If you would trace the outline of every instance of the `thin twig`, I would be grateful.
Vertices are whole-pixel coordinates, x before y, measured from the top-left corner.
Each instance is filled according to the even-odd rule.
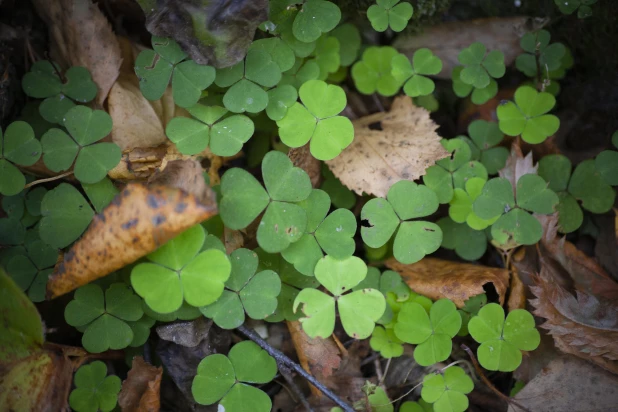
[[[57,67],[53,60],[50,57],[48,52],[45,52],[45,56],[46,58],[50,63],[54,69],[57,75],[62,82],[62,83],[66,83],[66,79],[64,76]]]
[[[378,385],[378,386],[382,386],[383,383],[388,373],[392,358],[389,358],[386,365],[382,378],[379,380]]]
[[[470,348],[466,344],[461,344],[461,348],[469,355],[478,375],[479,375],[481,379],[489,388],[493,392],[509,404],[513,404],[521,409],[526,412],[532,412],[526,408],[516,401],[508,396],[499,391],[489,380],[485,375],[482,370],[474,354]]]
[[[295,394],[298,399],[302,404],[307,412],[314,412],[311,406],[304,395],[301,390],[296,384],[293,379],[292,375],[292,371],[287,365],[282,362],[278,362],[278,367],[279,371],[286,381],[290,387],[290,390]]]
[[[242,334],[257,344],[268,353],[275,358],[278,364],[283,364],[294,370],[313,385],[345,411],[348,412],[354,412],[354,409],[321,383],[314,377],[284,354],[271,346],[265,341],[255,332],[243,324],[236,329]]]
[[[34,181],[29,183],[24,186],[24,190],[38,184],[57,180],[65,177],[70,175],[74,173],[73,171],[70,171],[59,175],[48,178],[37,180]]]

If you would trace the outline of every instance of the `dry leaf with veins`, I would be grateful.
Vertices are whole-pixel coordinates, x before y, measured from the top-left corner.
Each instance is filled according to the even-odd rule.
[[[163,371],[162,367],[155,367],[145,362],[141,356],[133,357],[131,370],[128,372],[127,379],[122,383],[122,387],[118,397],[118,403],[123,412],[156,412],[160,410],[160,388]]]
[[[395,98],[390,112],[380,112],[353,121],[355,135],[353,143],[334,159],[326,162],[333,173],[345,185],[359,195],[366,193],[381,197],[385,197],[390,187],[400,180],[415,180],[424,175],[426,169],[440,159],[447,157],[449,154],[440,143],[441,137],[435,132],[438,127],[431,119],[427,110],[414,106],[410,97],[402,96]],[[369,126],[380,122],[382,130],[374,130]]]

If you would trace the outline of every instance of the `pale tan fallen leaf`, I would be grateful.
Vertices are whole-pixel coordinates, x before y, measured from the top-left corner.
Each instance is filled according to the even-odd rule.
[[[485,293],[484,285],[492,284],[498,295],[500,304],[504,305],[507,290],[509,286],[509,275],[508,270],[431,258],[425,258],[414,264],[405,265],[390,257],[385,263],[388,268],[398,272],[413,291],[435,300],[446,298],[454,302],[458,308],[463,307],[466,300],[474,296]]]
[[[118,75],[122,60],[120,47],[108,21],[98,7],[89,0],[32,0],[39,14],[45,21],[49,30],[51,56],[66,68],[73,66],[87,67],[99,89],[96,100],[99,105],[103,104]]]
[[[155,367],[145,362],[141,356],[135,356],[132,361],[132,367],[128,373],[127,378],[122,384],[121,390],[118,396],[118,404],[123,412],[158,412],[160,408],[160,387],[163,371],[162,367]]]
[[[318,187],[321,179],[321,162],[312,156],[309,149],[309,144],[296,148],[291,148],[288,153],[288,155],[294,166],[301,168],[309,175],[312,185],[314,188]]]
[[[333,173],[345,185],[359,195],[366,193],[381,197],[385,197],[389,188],[395,183],[401,180],[414,180],[425,174],[425,170],[437,160],[447,157],[449,154],[440,143],[441,137],[435,132],[438,127],[431,119],[427,110],[414,106],[410,97],[402,96],[395,98],[390,112],[379,112],[354,121],[355,138],[352,144],[334,159],[326,162]],[[372,130],[369,126],[376,123],[381,123],[382,130]]]
[[[62,295],[125,266],[148,254],[184,230],[216,214],[217,210],[216,203],[206,204],[200,203],[196,197],[178,189],[161,186],[147,188],[146,185],[131,183],[99,214],[95,216],[85,234],[64,255],[63,261],[56,265],[47,285],[48,299]]]

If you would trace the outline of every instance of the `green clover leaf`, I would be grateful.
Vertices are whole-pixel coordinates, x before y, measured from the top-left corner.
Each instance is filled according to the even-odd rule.
[[[551,34],[545,30],[538,30],[540,31],[527,33],[520,39],[520,46],[525,52],[517,57],[516,62],[516,67],[527,76],[534,77],[537,75],[537,57],[538,59],[538,65],[542,68],[542,72],[558,70],[562,64],[562,60],[566,52],[566,47],[561,43],[556,43],[550,44]]]
[[[468,409],[469,402],[466,394],[470,393],[474,387],[473,381],[460,366],[451,366],[443,371],[441,374],[429,374],[424,377],[421,393],[422,399],[429,403],[432,403],[435,411],[463,412]]]
[[[487,238],[483,231],[473,229],[468,224],[458,223],[449,217],[446,217],[439,220],[436,224],[442,229],[443,237],[441,246],[446,249],[454,250],[458,256],[465,260],[474,261],[482,257],[485,253],[487,246]]]
[[[202,315],[198,308],[191,306],[184,301],[179,309],[173,312],[166,314],[162,314],[154,311],[147,305],[145,301],[142,301],[142,308],[144,312],[144,317],[152,318],[156,321],[165,322],[172,322],[176,320],[194,320]],[[132,322],[128,322],[130,326],[134,329]]]
[[[58,251],[40,240],[35,240],[25,244],[26,254],[19,254],[11,258],[6,265],[6,271],[13,279],[22,291],[28,291],[28,297],[34,302],[41,302],[45,299],[46,287],[49,274],[52,272],[58,257]]]
[[[294,22],[296,18],[301,13],[294,7],[289,8],[290,13],[288,18],[280,23],[277,28],[280,37],[294,52],[297,58],[306,58],[312,53],[315,47],[315,40],[307,42],[297,39],[294,33]],[[315,39],[319,38],[319,34]],[[286,4],[285,8],[289,7]]]
[[[481,308],[477,315],[471,319],[468,325],[470,334],[480,345],[477,351],[478,360],[483,367],[489,370],[496,371],[510,372],[514,370],[520,365],[522,358],[521,351],[530,351],[536,349],[540,343],[540,333],[536,330],[533,316],[525,310],[519,309],[511,311],[506,318],[502,307],[494,303],[490,303]]]
[[[392,74],[392,60],[398,54],[395,48],[388,46],[370,46],[363,52],[361,60],[356,63],[352,66],[351,74],[358,92],[369,95],[377,92],[384,96],[392,96],[396,94],[403,83],[396,80]]]
[[[469,334],[468,325],[471,317],[476,316],[482,307],[487,304],[487,298],[486,294],[480,294],[470,298],[466,300],[462,309],[457,309],[462,319],[462,325],[460,330],[457,335],[460,336],[466,336]]]
[[[437,301],[432,305],[429,313],[418,303],[410,302],[403,304],[398,316],[394,329],[395,334],[400,340],[417,345],[414,351],[414,359],[422,366],[428,366],[445,360],[450,356],[452,345],[451,340],[458,332],[461,326],[461,318],[453,302],[447,299],[442,299]]]
[[[574,170],[568,185],[568,192],[576,199],[582,201],[582,207],[587,210],[593,213],[605,213],[610,210],[614,202],[616,194],[614,190],[604,179],[601,173],[596,167],[594,159],[589,159],[580,163]]]
[[[407,401],[402,404],[398,412],[434,412],[433,406],[422,399],[419,399],[418,402]]]
[[[282,78],[278,86],[290,85],[298,90],[306,81],[318,79],[320,72],[320,68],[314,59],[307,60],[297,57],[294,66],[290,69],[282,74]]]
[[[605,150],[597,155],[595,159],[595,167],[598,171],[601,176],[606,183],[612,186],[618,185],[618,152],[611,150]]]
[[[370,340],[370,345],[373,350],[380,352],[381,356],[388,359],[401,356],[403,353],[403,343],[395,334],[393,329],[386,329],[380,326],[376,326]]]
[[[442,69],[442,61],[427,48],[417,49],[412,58],[412,64],[404,54],[398,54],[392,58],[391,64],[392,68],[392,75],[396,81],[404,85],[403,91],[409,96],[414,97],[429,95],[434,92],[435,86],[434,82],[426,76],[438,74]]]
[[[154,325],[156,323],[156,319],[150,317],[144,314],[144,316],[137,321],[128,321],[127,323],[131,329],[133,333],[133,339],[129,345],[131,348],[139,347],[145,344],[148,339],[150,334],[150,330]]]
[[[297,90],[291,84],[283,84],[285,85],[280,85],[268,91],[268,95],[269,101],[266,110],[267,115],[271,120],[278,121],[284,118],[289,108],[297,101],[298,95]]]
[[[400,32],[405,29],[409,21],[413,14],[413,8],[411,4],[407,2],[400,3],[399,0],[377,0],[377,4],[371,5],[367,11],[367,16],[374,30],[378,32],[385,32],[389,27],[395,32]]]
[[[271,411],[272,403],[268,395],[261,390],[247,384],[248,383],[268,383],[274,378],[277,372],[276,360],[252,341],[243,341],[233,346],[227,357],[221,354],[216,354],[205,357],[198,365],[197,373],[192,383],[192,393],[196,402],[202,405],[211,405],[219,401],[221,409],[231,412],[239,412],[250,410],[261,412]]]
[[[338,6],[328,1],[320,0],[306,0],[302,8],[295,17],[292,25],[294,37],[300,41],[306,43],[314,42],[324,33],[331,31],[337,26],[341,18],[341,12]]]
[[[324,81],[328,78],[330,74],[335,73],[340,67],[340,44],[338,39],[334,36],[322,35],[316,42],[316,46],[312,55],[312,56],[320,69],[320,73],[317,79]]]
[[[35,137],[32,127],[27,123],[23,121],[15,121],[8,126],[3,134],[0,128],[0,194],[7,196],[16,195],[22,191],[26,183],[24,175],[15,165],[30,166],[37,162],[41,155],[42,150],[41,145]]]
[[[339,52],[340,54],[340,65],[344,67],[350,66],[357,59],[361,46],[362,41],[359,29],[354,25],[350,23],[345,23],[335,28],[331,33],[331,35],[338,39],[340,45],[344,45],[346,47],[341,47]]]
[[[328,85],[324,82],[319,80],[311,80],[300,86],[299,95],[302,103],[296,103],[290,107],[284,118],[277,122],[279,129],[279,135],[283,143],[291,147],[300,147],[311,141],[310,146],[311,153],[317,160],[331,160],[337,156],[352,143],[354,136],[354,130],[351,122],[347,117],[337,116],[345,108],[346,102],[345,93],[341,87],[334,85]]]
[[[185,60],[187,55],[173,39],[153,36],[152,41],[153,50],[143,50],[136,59],[134,70],[140,81],[140,89],[145,98],[151,101],[161,99],[171,79],[173,99],[178,106],[186,108],[196,104],[200,98],[202,91],[209,87],[215,79],[215,70],[212,66],[200,65],[191,60]]]
[[[225,116],[229,111],[219,106],[205,106],[198,103],[187,109],[194,118],[175,117],[169,122],[166,128],[166,135],[176,146],[181,153],[188,155],[195,155],[210,147],[212,153],[218,156],[235,156],[254,133],[254,125],[252,120],[244,115]]]
[[[500,78],[505,75],[504,55],[501,51],[495,50],[488,53],[485,46],[481,43],[476,42],[471,45],[460,52],[458,56],[458,60],[464,67],[460,73],[460,80],[466,84],[471,85],[479,90],[489,86],[491,78]]]
[[[465,182],[465,190],[457,188],[453,193],[453,197],[449,203],[449,215],[452,220],[458,223],[466,223],[471,228],[477,231],[485,229],[494,223],[498,218],[498,216],[488,219],[480,218],[473,210],[473,205],[475,201],[481,194],[486,181],[483,179],[474,177]]]
[[[106,412],[113,410],[116,406],[117,400],[121,387],[121,381],[119,377],[114,375],[107,376],[107,368],[104,362],[99,361],[95,361],[91,363],[80,367],[75,374],[74,381],[75,385],[75,389],[71,391],[69,398],[69,404],[74,411],[81,412],[95,412],[99,411]]]
[[[592,16],[593,12],[592,11],[591,5],[595,4],[598,0],[553,0],[558,7],[561,12],[568,15],[572,14],[577,10],[577,14],[580,19],[586,18]]]
[[[82,184],[83,189],[91,203],[94,207],[97,213],[100,213],[105,207],[111,203],[111,202],[119,192],[110,179],[106,177],[102,180],[96,183],[90,184]]]
[[[500,131],[498,123],[481,120],[474,120],[468,127],[468,132],[470,139],[462,137],[470,146],[472,160],[479,160],[484,166],[489,174],[497,174],[499,170],[503,168],[509,155],[509,151],[506,147],[498,146],[502,141],[505,135]]]
[[[267,38],[256,40],[252,42],[249,49],[258,49],[267,52],[278,66],[281,72],[285,72],[293,67],[296,61],[296,58],[293,50],[282,40],[276,37],[270,37],[272,38]]]
[[[457,97],[464,98],[471,94],[471,102],[477,105],[481,105],[487,102],[497,94],[498,90],[498,84],[494,79],[490,79],[489,85],[483,88],[476,88],[472,85],[464,83],[461,79],[461,73],[465,66],[455,66],[452,71],[451,77],[453,89],[454,92]]]

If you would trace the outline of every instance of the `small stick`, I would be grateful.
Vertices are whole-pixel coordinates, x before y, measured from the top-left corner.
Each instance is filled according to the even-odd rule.
[[[47,59],[50,63],[54,69],[57,75],[62,82],[62,83],[66,83],[66,79],[59,70],[56,65],[50,57],[48,53],[46,52],[45,51],[45,55]]]
[[[34,181],[29,183],[24,186],[24,190],[38,184],[52,181],[60,179],[70,175],[74,173],[73,171],[69,171],[59,175],[48,178],[37,180]]]

